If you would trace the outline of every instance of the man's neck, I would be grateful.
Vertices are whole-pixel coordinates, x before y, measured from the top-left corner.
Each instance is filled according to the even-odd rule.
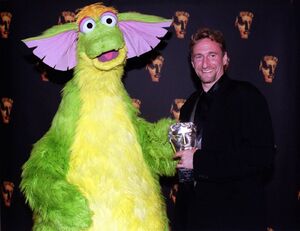
[[[202,81],[201,85],[202,83],[202,88],[205,93],[206,93],[219,81],[224,74],[224,73],[213,82],[207,83],[203,83]]]
[[[210,89],[215,83],[216,82],[218,81],[216,81],[212,83],[202,83],[202,88],[204,92],[208,92]]]

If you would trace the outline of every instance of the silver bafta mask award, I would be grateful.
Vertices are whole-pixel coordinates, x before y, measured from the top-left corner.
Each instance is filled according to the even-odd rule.
[[[197,147],[197,138],[196,127],[193,122],[184,122],[182,123],[176,123],[170,126],[168,135],[170,143],[171,143],[174,150],[176,152],[188,149],[190,149],[193,147]],[[179,182],[190,182],[194,180],[193,177],[193,170],[191,169],[179,168],[178,170],[178,174]]]

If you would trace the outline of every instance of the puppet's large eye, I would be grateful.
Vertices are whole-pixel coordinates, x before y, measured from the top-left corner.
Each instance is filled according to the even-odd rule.
[[[117,19],[116,15],[110,12],[106,12],[108,13],[104,13],[101,17],[100,19],[102,24],[106,25],[107,26],[111,27],[115,26],[116,22],[117,24]]]
[[[94,30],[96,24],[94,20],[91,18],[87,17],[87,18],[82,19],[80,23],[80,31],[84,33],[88,33]]]

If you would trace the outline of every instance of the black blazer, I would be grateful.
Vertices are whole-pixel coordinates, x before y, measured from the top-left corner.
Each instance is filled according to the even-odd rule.
[[[275,152],[271,119],[267,103],[262,94],[250,83],[232,80],[225,75],[217,83],[218,85],[211,97],[211,105],[208,112],[206,121],[203,126],[202,143],[201,150],[196,151],[193,162],[194,168],[195,186],[193,190],[193,196],[189,196],[188,208],[188,230],[200,227],[208,227],[208,230],[223,228],[230,230],[246,230],[246,226],[250,230],[259,230],[259,226],[266,229],[265,199],[263,190],[264,177],[272,167]],[[182,122],[190,121],[190,116],[195,103],[202,90],[193,93],[181,109],[180,118]],[[200,116],[196,112],[195,117]]]

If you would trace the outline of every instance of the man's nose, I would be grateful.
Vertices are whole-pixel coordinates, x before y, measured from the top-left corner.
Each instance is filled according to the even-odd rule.
[[[209,61],[207,57],[204,57],[203,60],[202,67],[205,68],[208,66]]]

